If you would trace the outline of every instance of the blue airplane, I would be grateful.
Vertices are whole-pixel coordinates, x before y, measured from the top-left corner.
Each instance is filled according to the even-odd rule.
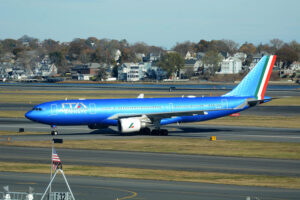
[[[174,123],[196,122],[214,119],[236,113],[257,105],[269,101],[273,98],[264,96],[276,57],[274,54],[269,56],[264,56],[239,84],[233,90],[228,93],[218,97],[187,97],[165,98],[144,98],[142,97],[134,99],[97,99],[75,100],[60,100],[39,104],[25,114],[26,118],[36,122],[50,125],[52,128],[51,135],[57,135],[56,126],[87,125],[90,129],[99,129],[106,128],[110,126],[117,126],[120,133],[140,132],[140,134],[163,135],[168,135],[168,130],[160,128],[161,126]],[[154,127],[152,130],[148,127]]]

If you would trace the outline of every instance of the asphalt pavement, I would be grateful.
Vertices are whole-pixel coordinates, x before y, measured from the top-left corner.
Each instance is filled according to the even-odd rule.
[[[75,165],[83,165],[115,167],[137,168],[148,169],[181,170],[185,171],[216,172],[227,173],[260,175],[283,176],[300,177],[300,160],[269,159],[257,158],[246,158],[223,156],[188,155],[184,154],[162,153],[131,152],[121,151],[80,150],[76,149],[56,149],[62,159],[64,164]],[[0,146],[0,161],[5,162],[20,162],[41,163],[48,164],[50,159],[51,149],[47,148],[15,147],[13,146]]]
[[[68,176],[68,172],[64,171],[76,199],[79,200],[85,200],[89,199],[94,200],[123,200],[127,199],[134,200],[214,200],[246,200],[247,196],[252,199],[267,200],[298,200],[300,195],[300,190],[274,188],[241,186],[217,184],[180,182],[166,181],[142,180],[110,178],[105,178],[81,176]],[[16,191],[21,192],[28,191],[29,186],[33,187],[36,193],[43,193],[49,182],[49,174],[14,173],[0,172],[0,188],[6,185],[10,185],[10,191]],[[52,186],[52,191],[60,191],[58,192],[68,191],[62,178],[59,174]]]
[[[193,124],[183,124],[177,125],[173,125],[163,126],[169,130],[169,137],[178,138],[200,138],[207,139],[215,135],[217,139],[226,140],[240,140],[257,141],[280,142],[300,142],[300,129],[292,128],[275,128],[253,127],[225,126]],[[53,137],[50,134],[51,131],[50,126],[36,123],[34,123],[24,118],[0,118],[0,130],[17,132],[14,136],[10,136],[11,140],[18,141],[32,141],[49,140]],[[59,133],[59,137],[63,138],[66,140],[83,140],[106,139],[142,138],[154,137],[159,138],[163,136],[147,136],[132,134],[125,136],[118,134],[116,126],[108,129],[96,130],[92,130],[85,126],[59,126],[57,129]],[[27,131],[40,132],[49,132],[49,134],[31,135],[22,135],[22,133],[18,133],[19,128],[23,128]],[[0,136],[0,140],[7,140],[7,136]]]

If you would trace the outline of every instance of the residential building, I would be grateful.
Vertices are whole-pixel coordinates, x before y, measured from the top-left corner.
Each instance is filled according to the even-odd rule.
[[[51,76],[56,76],[57,74],[57,66],[56,68],[55,64],[41,64],[39,63],[37,67],[36,67],[34,72],[36,73],[33,73],[37,76],[44,76],[42,77]]]
[[[86,64],[80,64],[73,67],[72,68],[71,70],[72,74],[89,74],[93,76],[97,75],[97,73],[100,67],[100,64],[98,63],[88,63]]]
[[[221,64],[221,71],[219,72],[216,73],[218,74],[235,74],[239,73],[242,69],[242,62],[239,58],[233,57],[228,57],[228,58],[223,60]]]
[[[143,62],[149,62],[158,61],[160,59],[161,55],[161,53],[156,52],[154,53],[149,53],[143,58]]]
[[[247,58],[247,54],[246,54],[242,52],[238,52],[236,53],[232,56],[239,59],[243,62],[245,62],[246,58]]]
[[[300,71],[300,62],[298,61],[294,61],[291,65],[291,67],[290,65],[291,70],[295,72]]]
[[[141,80],[144,76],[143,69],[142,71],[143,64],[135,63],[124,63],[119,67],[118,72],[118,80],[125,81],[137,81]]]

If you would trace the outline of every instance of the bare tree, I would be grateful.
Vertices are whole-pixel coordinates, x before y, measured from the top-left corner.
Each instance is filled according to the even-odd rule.
[[[270,40],[270,43],[272,46],[273,47],[277,50],[281,48],[284,44],[285,43],[281,40],[277,38]]]

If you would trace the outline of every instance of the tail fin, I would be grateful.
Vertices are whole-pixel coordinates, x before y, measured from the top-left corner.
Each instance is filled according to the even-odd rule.
[[[276,55],[272,55],[268,56],[265,56],[261,58],[261,59],[256,65],[238,85],[231,91],[223,96],[229,96],[248,97],[254,97],[259,100],[265,99],[264,98],[264,96],[270,76],[276,59]]]

